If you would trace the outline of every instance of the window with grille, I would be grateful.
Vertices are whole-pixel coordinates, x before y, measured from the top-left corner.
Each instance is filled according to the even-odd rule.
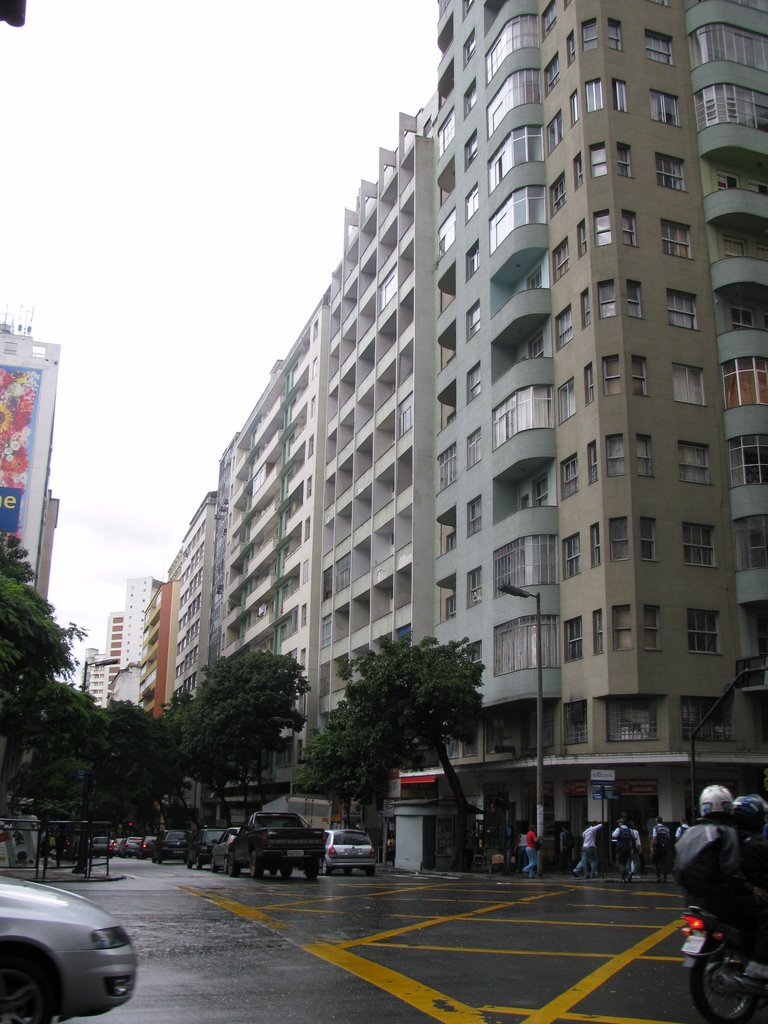
[[[728,439],[728,444],[730,475],[730,483],[732,487],[747,485],[768,483],[768,435],[750,434]]]
[[[583,700],[568,702],[564,704],[564,741],[569,744],[587,742],[588,736],[587,701]]]
[[[680,701],[682,736],[683,740],[690,740],[696,729],[705,717],[713,708],[719,698],[713,697],[681,696]],[[696,739],[709,740],[734,740],[733,721],[733,701],[732,697],[722,702],[696,735]]]
[[[656,699],[650,698],[610,698],[607,703],[607,741],[630,741],[654,740],[658,738]]]
[[[496,549],[493,556],[494,574],[494,596],[498,596],[498,587],[503,584],[507,584],[526,589],[537,584],[554,583],[558,582],[557,571],[557,537],[553,535],[529,535],[510,542]]]

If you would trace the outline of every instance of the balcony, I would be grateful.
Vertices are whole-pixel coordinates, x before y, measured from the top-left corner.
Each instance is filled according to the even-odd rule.
[[[768,288],[768,261],[752,257],[740,256],[736,257],[725,257],[712,264],[711,269],[712,286],[715,291],[739,284],[757,284],[762,289]]]
[[[737,188],[716,190],[704,197],[704,212],[706,221],[723,229],[760,235],[768,228],[768,200],[766,196],[750,189]]]

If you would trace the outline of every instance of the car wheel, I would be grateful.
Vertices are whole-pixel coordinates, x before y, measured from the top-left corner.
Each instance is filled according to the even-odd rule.
[[[45,971],[32,962],[20,958],[2,956],[0,960],[0,990],[2,994],[3,1019],[18,1021],[28,1021],[37,1024],[49,1024],[52,1018],[54,1009],[52,987]]]
[[[328,876],[332,875],[334,868],[329,865],[327,861],[323,861],[323,873]]]
[[[373,876],[375,873],[375,866],[365,867],[365,872],[368,877]]]
[[[187,868],[191,870],[193,868],[193,864],[191,860],[187,859],[187,860],[186,864]]]
[[[255,879],[261,879],[264,875],[264,866],[259,863],[256,852],[252,850],[249,856],[249,872],[251,877]]]
[[[212,858],[211,863],[211,872],[214,873],[218,873],[219,869],[215,860],[215,858]]]
[[[280,868],[280,874],[283,879],[287,879],[291,877],[294,868],[290,865],[288,865]]]
[[[232,854],[230,853],[227,858],[226,870],[229,877],[237,878],[240,873],[240,867],[235,860]]]
[[[310,880],[314,880],[318,877],[320,866],[319,860],[314,860],[304,868],[305,877]]]
[[[196,863],[195,867],[196,865],[197,870],[201,870],[203,866],[203,862],[202,858],[198,857]]]

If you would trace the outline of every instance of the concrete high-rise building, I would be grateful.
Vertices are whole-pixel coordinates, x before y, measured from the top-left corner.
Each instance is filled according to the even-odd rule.
[[[174,689],[193,693],[202,675],[202,668],[207,667],[210,629],[210,617],[217,502],[217,492],[213,491],[207,494],[192,519],[182,545],[181,554],[178,628],[176,642],[176,657]]]
[[[221,657],[222,649],[223,623],[226,613],[225,582],[227,576],[227,559],[228,533],[230,520],[229,503],[235,452],[239,434],[235,434],[219,460],[219,467],[216,503],[212,577],[210,622],[209,627],[208,662],[210,667]]]
[[[12,533],[19,538],[34,572],[34,584],[43,597],[47,595],[54,530],[58,514],[58,502],[48,489],[60,346],[35,341],[31,335],[31,327],[6,321],[0,324],[0,532]]]
[[[140,692],[140,701],[145,711],[157,718],[163,715],[165,705],[173,694],[176,660],[176,644],[179,618],[178,614],[179,606],[180,582],[178,578],[172,578],[155,590],[145,612],[141,661]]]
[[[442,641],[469,636],[485,666],[483,727],[476,742],[456,752],[469,795],[482,805],[501,792],[514,818],[534,821],[537,677],[534,602],[499,592],[505,583],[541,597],[545,831],[556,821],[601,817],[590,781],[594,769],[613,770],[619,797],[611,806],[643,822],[657,812],[674,820],[691,805],[688,790],[691,733],[737,673],[737,659],[768,653],[768,475],[762,465],[768,439],[768,43],[765,0],[635,0],[630,4],[577,0],[528,3],[511,0],[440,0],[436,179],[440,190],[435,239],[439,426],[437,434],[437,637]],[[768,736],[768,690],[760,685],[740,690],[709,719],[697,739],[698,781],[760,791]]]
[[[117,616],[122,618],[122,634],[120,658],[120,668],[124,668],[130,664],[140,664],[142,659],[145,619],[145,612],[155,593],[162,585],[161,581],[148,577],[127,579],[125,606],[122,612],[114,613],[110,616],[109,641],[113,640],[113,624],[117,630]]]

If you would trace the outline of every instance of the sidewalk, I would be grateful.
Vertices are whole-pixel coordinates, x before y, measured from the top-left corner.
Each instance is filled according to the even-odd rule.
[[[69,883],[89,883],[110,882],[124,880],[127,876],[121,873],[114,873],[106,874],[105,868],[95,868],[89,877],[80,872],[75,872],[72,866],[53,868],[49,866],[44,878],[42,864],[36,878],[34,865],[27,868],[19,866],[0,868],[0,880],[7,877],[46,884]]]

